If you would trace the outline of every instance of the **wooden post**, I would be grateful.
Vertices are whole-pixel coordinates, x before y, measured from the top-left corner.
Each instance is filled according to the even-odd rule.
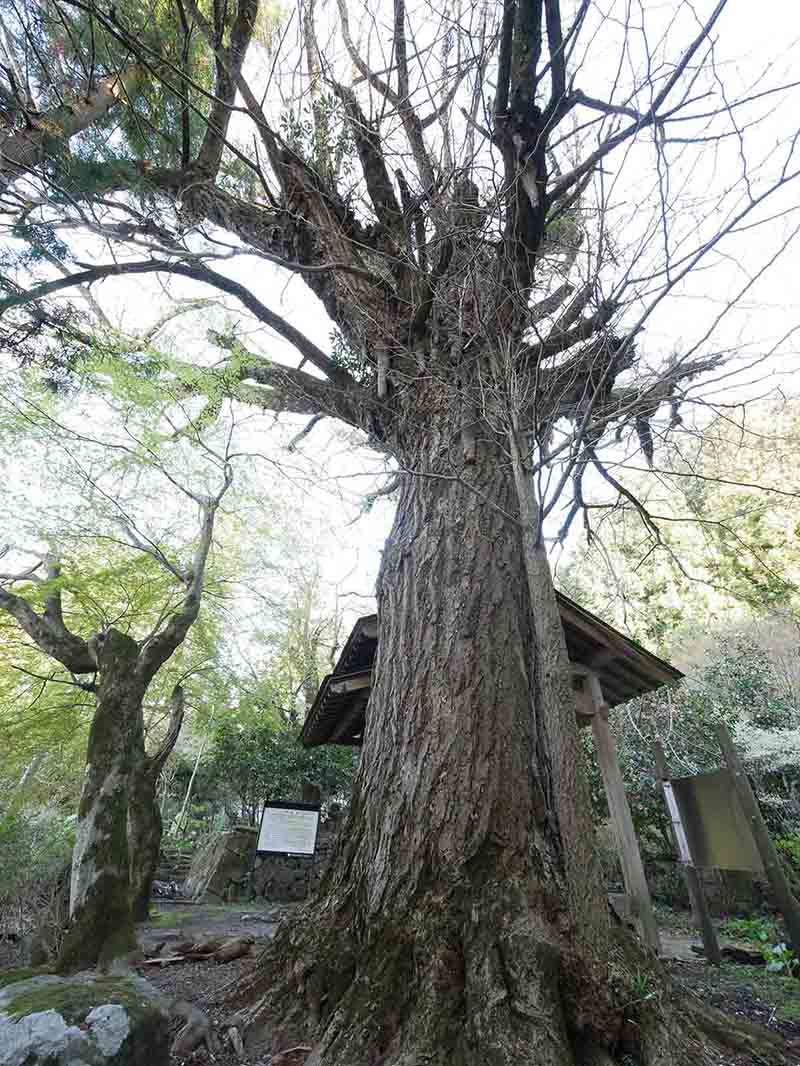
[[[792,949],[796,956],[800,957],[800,907],[794,897],[745,771],[734,746],[730,732],[726,724],[721,722],[716,725],[717,736],[726,763],[728,767],[741,808],[748,822],[776,901],[782,911]]]
[[[697,917],[707,961],[714,965],[721,965],[721,955],[716,931],[712,922],[706,899],[696,866],[693,861],[687,837],[682,823],[678,806],[670,781],[663,748],[660,742],[655,742],[656,776],[661,784],[665,800],[670,816],[676,844],[693,910]]]
[[[594,708],[592,719],[593,738],[614,828],[627,892],[632,900],[645,943],[656,952],[660,952],[660,939],[636,836],[620,770],[616,742],[608,723],[608,707],[603,697],[599,680],[595,674],[589,673],[586,678]]]

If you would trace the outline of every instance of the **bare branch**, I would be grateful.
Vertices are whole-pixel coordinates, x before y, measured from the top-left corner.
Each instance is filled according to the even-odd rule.
[[[215,99],[206,123],[206,131],[196,160],[198,171],[214,179],[219,169],[236,95],[238,82],[253,32],[258,11],[258,0],[239,0],[237,12],[229,34],[229,42],[224,49],[224,61],[217,59]],[[218,33],[219,41],[218,48],[222,49],[222,37],[227,35],[225,26],[221,26]]]
[[[195,552],[191,571],[184,577],[187,588],[181,607],[173,613],[160,631],[143,643],[140,651],[135,671],[145,682],[149,682],[163,664],[184,641],[189,630],[198,616],[205,577],[205,571],[212,543],[216,514],[221,501],[233,481],[231,468],[226,464],[223,474],[223,483],[217,495],[203,500],[201,506],[201,521],[198,544]]]
[[[94,266],[72,275],[43,283],[26,292],[13,294],[0,301],[0,316],[10,308],[40,299],[76,285],[87,284],[103,279],[131,274],[171,273],[205,283],[236,297],[263,323],[269,326],[293,345],[303,357],[328,376],[329,380],[343,388],[358,388],[351,376],[334,364],[322,350],[282,317],[269,309],[243,285],[201,264],[189,264],[182,262],[140,261],[136,262],[124,262]]]
[[[43,616],[38,614],[24,598],[0,586],[0,610],[6,611],[43,652],[55,659],[76,675],[96,672],[97,664],[89,649],[88,642],[70,632],[62,625],[53,625]]]

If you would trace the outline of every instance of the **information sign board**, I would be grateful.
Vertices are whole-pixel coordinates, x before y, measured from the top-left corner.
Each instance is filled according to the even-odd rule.
[[[315,852],[320,813],[320,805],[286,802],[267,802],[264,807],[256,850],[260,854],[313,856]]]
[[[679,805],[681,820],[687,837],[693,864],[698,867],[748,871],[763,875],[763,864],[746,816],[742,810],[728,768],[684,778],[672,778],[671,785]]]

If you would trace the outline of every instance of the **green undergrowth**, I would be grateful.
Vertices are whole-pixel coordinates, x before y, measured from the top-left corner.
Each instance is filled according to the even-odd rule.
[[[177,928],[184,924],[205,921],[221,921],[239,914],[257,914],[264,909],[265,919],[270,911],[257,903],[245,904],[239,903],[227,904],[214,904],[166,906],[162,909],[152,907],[146,925],[150,927],[159,928]]]
[[[800,981],[793,977],[784,974],[768,972],[764,967],[727,964],[720,968],[725,971],[724,979],[734,981],[738,984],[748,984],[754,995],[774,1008],[777,1018],[800,1023]]]
[[[151,911],[148,916],[146,924],[151,927],[160,928],[174,928],[186,923],[197,918],[204,918],[208,916],[204,912],[199,915],[196,911],[188,913],[182,912],[176,913],[177,908],[171,911]]]
[[[692,921],[691,912],[687,910],[677,910],[659,903],[654,903],[653,910],[657,925],[666,932],[674,934],[687,934],[692,935],[696,933]]]

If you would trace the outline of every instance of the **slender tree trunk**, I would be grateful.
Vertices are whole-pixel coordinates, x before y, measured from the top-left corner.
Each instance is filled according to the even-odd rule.
[[[190,777],[180,812],[173,824],[172,835],[179,835],[185,827],[184,822],[188,816],[187,812],[195,780],[201,760],[207,745],[207,738],[204,738],[197,754]]]
[[[128,840],[130,860],[130,891],[134,922],[147,921],[153,881],[157,872],[163,828],[161,814],[156,797],[157,772],[146,758],[137,760],[137,764],[131,776],[131,785],[128,812]]]
[[[70,925],[56,967],[62,972],[93,966],[107,968],[116,959],[127,955],[136,948],[130,902],[127,827],[128,799],[136,733],[144,691],[134,672],[139,649],[131,638],[112,629],[107,632],[98,655],[99,677],[97,704],[88,742],[86,775],[79,806],[75,848],[73,854],[70,900]]]
[[[32,761],[24,770],[19,781],[6,801],[3,813],[3,819],[16,812],[22,804],[25,793],[25,788],[30,777],[35,774],[45,757],[45,753],[41,752],[36,755]]]

